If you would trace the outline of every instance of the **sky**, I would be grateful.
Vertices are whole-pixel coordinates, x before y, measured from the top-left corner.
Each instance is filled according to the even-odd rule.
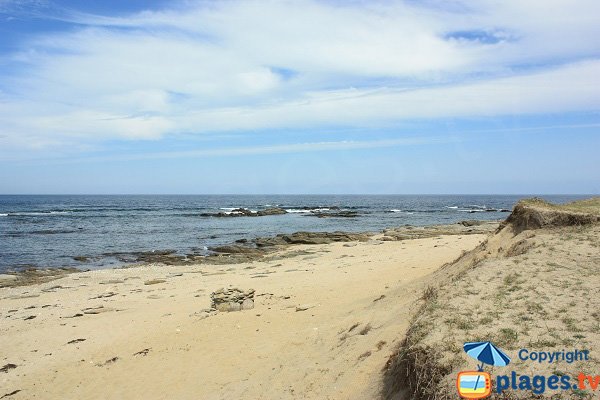
[[[453,194],[600,194],[600,3],[596,0],[508,0],[302,1],[236,0],[218,1],[64,0],[0,0],[0,194],[159,194],[268,193]]]

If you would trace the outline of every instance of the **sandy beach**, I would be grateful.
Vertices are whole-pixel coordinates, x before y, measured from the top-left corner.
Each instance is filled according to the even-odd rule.
[[[182,266],[150,265],[76,273],[42,284],[0,289],[1,345],[1,362],[6,368],[0,375],[2,397],[16,399],[365,399],[375,399],[380,392],[381,372],[391,352],[402,338],[410,320],[411,306],[422,293],[424,283],[433,272],[485,240],[486,234],[448,235],[397,241],[383,241],[380,233],[368,241],[294,246],[280,251],[274,259],[230,265],[188,265]],[[210,293],[220,288],[255,289],[255,305],[253,309],[236,312],[205,312],[211,305]]]

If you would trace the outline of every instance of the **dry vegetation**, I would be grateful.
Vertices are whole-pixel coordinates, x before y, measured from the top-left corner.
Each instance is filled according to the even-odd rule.
[[[387,399],[400,398],[399,387],[408,387],[410,399],[456,399],[455,379],[457,371],[476,369],[476,362],[463,352],[462,344],[467,341],[491,341],[506,351],[512,357],[512,363],[506,368],[485,369],[493,375],[516,371],[520,374],[537,375],[576,375],[581,371],[596,375],[600,370],[600,310],[600,224],[596,223],[600,214],[600,198],[558,206],[535,199],[520,202],[506,224],[486,242],[443,268],[433,277],[432,282],[445,282],[440,285],[432,285],[425,291],[404,342],[391,357],[386,367],[383,397]],[[586,362],[547,364],[519,361],[516,350],[521,348],[543,351],[591,350],[591,360]],[[491,395],[495,399],[538,398],[586,399],[599,394],[592,392],[547,390],[544,398],[525,391]]]

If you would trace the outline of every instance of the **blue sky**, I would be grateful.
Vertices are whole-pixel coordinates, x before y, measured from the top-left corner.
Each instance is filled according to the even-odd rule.
[[[600,166],[597,153],[600,148],[600,4],[596,1],[361,1],[98,1],[0,0],[0,193],[600,193]]]

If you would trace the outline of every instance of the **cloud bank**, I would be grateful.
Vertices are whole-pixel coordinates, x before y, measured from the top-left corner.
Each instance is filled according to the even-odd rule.
[[[0,152],[79,151],[110,141],[158,140],[177,136],[284,129],[318,129],[348,126],[374,129],[404,121],[590,111],[600,111],[600,93],[597,89],[600,72],[600,38],[600,4],[596,1],[463,1],[387,2],[274,1],[235,0],[226,2],[188,1],[174,4],[171,8],[145,11],[127,15],[93,15],[46,5],[45,15],[35,14],[35,18],[55,19],[68,25],[70,29],[33,34],[14,51],[3,53],[0,65]],[[13,22],[8,19],[15,10],[6,0],[0,6],[7,28]],[[21,7],[19,18],[28,18]]]

